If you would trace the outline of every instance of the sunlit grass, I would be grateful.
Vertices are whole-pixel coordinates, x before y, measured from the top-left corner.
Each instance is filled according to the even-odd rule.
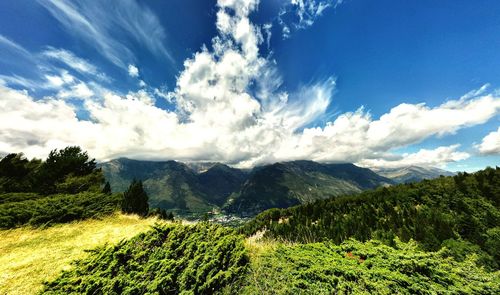
[[[43,281],[54,279],[62,270],[70,267],[70,262],[86,255],[84,250],[108,243],[112,244],[131,237],[146,230],[158,220],[154,218],[142,219],[137,216],[131,215],[116,214],[99,220],[88,220],[55,226],[45,229],[22,228],[0,231],[0,294],[36,294],[42,286]]]

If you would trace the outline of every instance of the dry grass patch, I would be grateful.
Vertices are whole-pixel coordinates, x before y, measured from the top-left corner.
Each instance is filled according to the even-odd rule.
[[[45,229],[21,228],[0,231],[0,294],[36,294],[42,286],[43,281],[53,279],[64,269],[69,269],[71,261],[82,258],[88,254],[84,251],[106,243],[113,244],[121,240],[130,238],[141,232],[148,230],[158,219],[154,218],[142,219],[134,215],[117,214],[98,220],[87,220],[66,224],[59,225]]]

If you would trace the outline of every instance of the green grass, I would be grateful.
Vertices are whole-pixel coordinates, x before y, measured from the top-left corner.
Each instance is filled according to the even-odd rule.
[[[93,219],[54,226],[46,229],[37,229],[25,227],[8,230],[0,230],[0,294],[36,294],[41,288],[44,280],[54,280],[62,270],[69,269],[71,261],[89,256],[84,250],[92,249],[105,243],[114,244],[123,239],[128,239],[141,232],[148,230],[157,220],[156,218],[142,219],[133,215],[116,214],[99,219]]]

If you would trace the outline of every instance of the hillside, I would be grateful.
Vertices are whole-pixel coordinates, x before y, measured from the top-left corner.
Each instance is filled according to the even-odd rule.
[[[282,208],[336,196],[355,193],[382,185],[393,184],[391,180],[380,176],[368,169],[349,164],[322,164],[311,161],[304,161],[282,162],[255,168],[251,171],[236,169],[220,163],[184,163],[173,161],[154,162],[150,161],[142,161],[120,158],[99,165],[102,169],[106,178],[110,183],[113,191],[124,191],[133,178],[143,180],[144,186],[150,197],[150,206],[155,207],[182,210],[192,212],[206,212],[215,207],[223,208],[231,213],[246,215],[256,214],[266,209],[276,207]]]
[[[302,242],[310,242],[330,240],[339,243],[351,238],[363,241],[371,239],[378,239],[391,244],[396,236],[405,241],[412,239],[419,242],[423,249],[436,250],[444,246],[454,248],[459,256],[464,257],[466,252],[477,252],[487,267],[497,268],[500,258],[500,167],[495,169],[491,168],[471,174],[461,173],[456,176],[423,181],[419,183],[405,184],[368,191],[355,195],[319,201],[286,209],[271,209],[260,214],[242,228],[242,232],[251,235],[264,230],[266,237]]]
[[[43,229],[39,228],[35,229],[26,227],[9,230],[0,230],[1,241],[0,246],[0,294],[18,295],[36,294],[41,288],[44,280],[54,280],[61,271],[69,268],[73,260],[83,258],[88,256],[87,250],[109,243],[114,244],[124,239],[128,239],[141,232],[148,230],[159,219],[153,218],[144,219],[133,215],[116,214],[99,219],[91,219],[65,224]]]
[[[106,178],[111,184],[112,191],[121,192],[125,190],[133,179],[142,180],[145,188],[148,193],[150,206],[168,209],[176,209],[194,211],[209,211],[213,205],[209,201],[209,199],[198,181],[198,175],[187,166],[182,163],[174,161],[154,162],[156,161],[141,161],[122,158],[99,164],[102,169]]]
[[[284,208],[299,204],[308,203],[317,200],[356,193],[383,185],[394,184],[391,180],[378,175],[369,169],[358,167],[352,164],[322,164],[311,161],[294,161],[290,162],[283,162],[256,168],[250,175],[238,194],[232,195],[225,208],[230,212],[251,215],[270,208]]]
[[[388,178],[392,180],[397,183],[405,183],[418,182],[425,179],[432,179],[437,178],[441,176],[452,176],[456,174],[452,172],[437,168],[431,167],[407,166],[409,167],[395,168],[384,168],[374,169],[375,172],[380,175]]]

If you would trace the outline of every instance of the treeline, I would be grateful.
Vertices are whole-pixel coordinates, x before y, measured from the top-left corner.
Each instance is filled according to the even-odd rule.
[[[73,194],[86,191],[100,192],[104,184],[104,177],[102,171],[96,168],[96,164],[95,159],[90,159],[87,153],[81,150],[81,148],[75,146],[65,148],[61,150],[55,150],[51,151],[46,160],[35,159],[29,160],[21,153],[15,154],[9,154],[0,160],[0,193],[29,192],[44,195],[55,194],[59,193],[66,194]]]
[[[150,231],[143,233],[128,241],[122,242],[115,246],[105,246],[92,251],[87,258],[75,262],[72,269],[64,272],[55,280],[46,284],[42,294],[211,294],[222,293],[226,289],[237,284],[246,272],[249,259],[243,238],[233,230],[219,225],[202,222],[192,226],[184,226],[179,224],[159,225],[154,226]]]
[[[483,264],[496,269],[500,260],[500,167],[483,170],[472,174],[460,173],[453,177],[446,177],[414,183],[381,188],[356,195],[319,201],[286,209],[272,209],[262,213],[241,228],[241,232],[249,236],[261,230],[266,230],[265,236],[291,241],[301,242],[332,241],[338,244],[351,238],[363,241],[374,239],[382,240],[389,244],[393,243],[395,236],[404,241],[416,240],[424,250],[438,250],[444,245],[456,252],[454,256],[460,259],[473,252],[480,254]]]
[[[105,180],[103,173],[100,168],[97,168],[95,159],[91,159],[81,148],[74,146],[58,150],[52,150],[45,161],[37,159],[28,160],[23,154],[10,154],[0,159],[0,228],[10,228],[25,225],[38,226],[96,217],[112,213],[120,209],[124,212],[138,214],[142,216],[153,215],[166,219],[173,219],[173,215],[163,210],[149,210],[148,197],[143,188],[141,181],[134,180],[127,191],[123,194],[112,194],[110,186]]]

